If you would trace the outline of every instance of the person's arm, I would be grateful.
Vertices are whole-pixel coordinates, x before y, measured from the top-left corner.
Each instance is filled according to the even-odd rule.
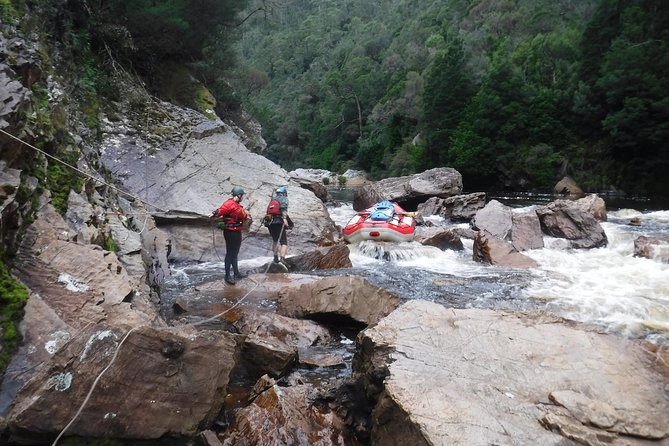
[[[283,220],[284,225],[288,226],[287,218],[288,216],[288,198],[286,197],[281,197],[280,201],[279,199],[281,215]]]

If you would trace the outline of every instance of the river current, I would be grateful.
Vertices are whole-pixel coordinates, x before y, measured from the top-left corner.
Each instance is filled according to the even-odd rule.
[[[608,221],[602,224],[609,242],[606,247],[587,250],[564,250],[560,240],[544,236],[545,248],[523,252],[539,263],[537,268],[515,269],[486,265],[472,261],[473,240],[463,239],[464,251],[443,250],[413,242],[400,244],[365,242],[349,245],[352,268],[314,271],[309,274],[324,276],[356,274],[399,296],[401,300],[426,299],[453,308],[480,308],[515,311],[542,311],[570,320],[593,325],[598,331],[613,333],[630,338],[645,339],[658,345],[669,346],[669,265],[658,260],[634,257],[634,240],[642,235],[662,241],[665,250],[669,248],[669,210],[653,209],[641,202],[631,202],[638,208],[610,206],[607,201]],[[223,280],[223,266],[220,261],[186,265],[172,265],[173,274],[166,284],[162,298],[165,308],[170,308],[177,297],[192,302],[207,302],[209,317],[224,310],[242,297],[235,295],[222,301],[219,294],[208,289],[206,283]],[[340,368],[300,366],[297,371],[302,379],[315,385],[322,385],[350,375],[358,327],[331,326],[332,340],[326,345],[317,346],[325,353],[337,355],[344,361]],[[330,217],[342,228],[355,213],[350,192],[343,195],[335,195],[327,205]],[[491,196],[519,212],[549,203],[551,196]],[[243,304],[269,311],[276,311],[276,300],[261,294],[250,296]],[[240,260],[240,269],[250,271],[260,271],[271,259],[269,256]],[[237,382],[233,378],[231,395],[244,395],[252,384],[243,377]],[[429,217],[433,225],[448,227],[454,226],[438,217]],[[631,218],[640,218],[640,226],[629,225]],[[289,256],[300,254],[289,250]]]
[[[540,264],[536,269],[513,269],[487,265],[472,261],[472,240],[463,239],[464,251],[441,250],[414,242],[398,244],[382,244],[371,242],[349,245],[353,267],[345,270],[317,271],[317,275],[357,274],[404,299],[426,299],[454,308],[485,308],[518,311],[539,310],[570,320],[595,325],[600,331],[616,333],[631,338],[643,338],[658,344],[669,345],[669,265],[659,260],[633,257],[634,241],[641,234],[661,241],[665,259],[669,248],[669,210],[653,209],[642,201],[623,203],[638,207],[612,207],[607,201],[608,221],[602,223],[608,239],[607,247],[587,250],[565,250],[560,240],[544,236],[545,248],[523,252]],[[222,267],[217,263],[177,267],[177,276],[191,284],[214,279],[220,276]],[[545,196],[498,196],[491,196],[519,212],[548,203],[552,198]],[[351,201],[345,197],[328,203],[328,210],[334,222],[342,228],[355,213]],[[241,268],[255,268],[270,261],[270,256],[240,261]],[[437,217],[429,217],[434,225],[448,227],[454,226]],[[636,216],[642,223],[635,227],[628,222]]]

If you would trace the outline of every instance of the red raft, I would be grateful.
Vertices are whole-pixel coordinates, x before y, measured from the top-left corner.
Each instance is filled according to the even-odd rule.
[[[415,229],[415,220],[412,213],[407,212],[398,205],[389,201],[381,201],[373,206],[357,213],[347,224],[343,230],[343,237],[346,242],[351,243],[357,243],[364,240],[386,241],[393,242],[404,242],[413,240]]]

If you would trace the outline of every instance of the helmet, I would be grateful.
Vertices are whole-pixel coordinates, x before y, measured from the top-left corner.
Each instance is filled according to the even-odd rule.
[[[286,186],[280,186],[280,187],[276,189],[276,193],[286,194],[287,193]]]
[[[241,196],[245,194],[244,190],[239,186],[234,186],[231,192],[231,195],[234,196]]]

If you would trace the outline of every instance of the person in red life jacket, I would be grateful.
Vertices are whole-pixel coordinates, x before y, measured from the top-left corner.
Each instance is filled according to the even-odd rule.
[[[285,258],[288,246],[287,241],[287,231],[289,228],[288,203],[287,190],[285,186],[281,186],[275,190],[275,196],[268,205],[267,214],[271,216],[268,228],[273,240],[272,251],[274,254],[274,263],[282,262],[285,266]]]
[[[226,246],[226,252],[224,261],[225,265],[225,282],[232,285],[236,284],[236,279],[240,279],[244,277],[240,272],[238,266],[238,255],[241,247],[242,239],[242,232],[245,221],[249,218],[248,214],[240,204],[245,192],[240,186],[234,186],[231,193],[232,197],[225,201],[218,209],[213,212],[212,217],[222,219],[218,226],[223,229]],[[234,275],[234,278],[231,274],[231,268]]]

